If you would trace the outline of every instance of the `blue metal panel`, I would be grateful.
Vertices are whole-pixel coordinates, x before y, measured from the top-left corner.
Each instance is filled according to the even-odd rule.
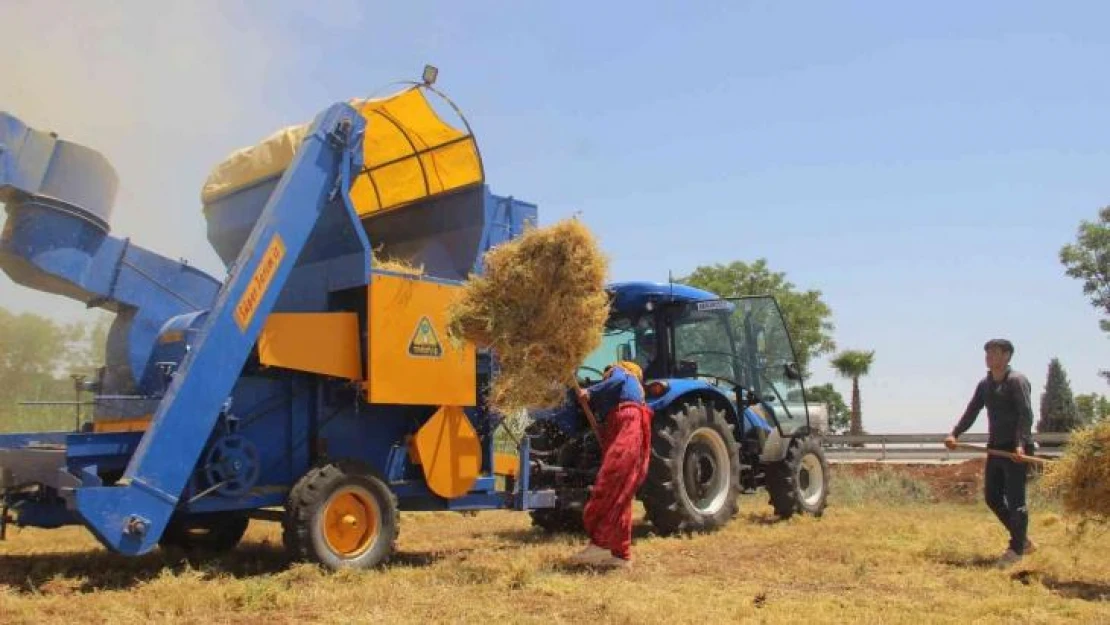
[[[103,229],[107,229],[118,184],[118,177],[111,165],[102,155],[86,147],[57,139],[56,135],[31,129],[12,115],[0,112],[0,201],[11,204],[17,195],[30,195],[50,198]]]
[[[121,432],[117,433],[97,433],[69,434],[66,438],[67,458],[72,466],[79,466],[98,463],[107,459],[118,458],[128,458],[134,452],[142,438],[142,432]]]
[[[361,460],[369,464],[380,474],[390,480],[405,479],[422,479],[421,468],[407,461],[407,452],[400,453],[402,471],[398,474],[396,465],[390,466],[391,456],[396,460],[398,456],[392,454],[393,448],[398,445],[404,450],[402,443],[406,436],[414,434],[421,425],[434,414],[436,407],[419,406],[366,405],[361,403],[357,410],[352,406],[344,407],[339,413],[322,415],[318,435],[321,440],[326,457],[333,459],[348,458]]]
[[[433,497],[426,497],[418,495],[411,497],[399,497],[399,505],[403,510],[415,512],[440,511],[493,510],[507,508],[511,499],[505,494],[493,493],[489,494],[480,494],[466,495],[456,499],[448,500]]]
[[[346,196],[352,169],[358,166],[364,122],[360,115],[347,104],[337,104],[321,114],[269,201],[240,254],[234,270],[218,296],[194,350],[186,358],[124,475],[125,487],[79,489],[76,494],[77,508],[89,528],[106,545],[125,554],[143,554],[155,546],[196,466],[252,346],[322,212],[329,210],[345,211],[354,224],[358,222]],[[282,238],[286,253],[273,271],[272,283],[259,295],[253,316],[244,330],[235,323],[234,310],[250,286],[275,235]]]
[[[486,252],[496,246],[521,235],[528,226],[537,224],[537,207],[533,204],[521,201],[511,197],[503,197],[492,194],[487,187],[485,193],[485,226],[474,264],[473,273],[483,273],[483,257]]]
[[[280,181],[281,177],[274,177],[215,200],[204,207],[204,215],[206,219],[208,240],[226,266],[230,268],[239,256],[244,244],[254,229],[266,204]]]
[[[664,381],[668,384],[668,390],[664,395],[649,399],[648,404],[654,411],[664,410],[670,405],[684,396],[694,393],[704,394],[719,400],[733,409],[733,398],[716,386],[705,381],[693,379],[669,379]]]
[[[252,510],[261,508],[283,506],[288,496],[288,489],[271,489],[266,492],[254,493],[238,498],[217,497],[213,496],[200,498],[195,501],[185,503],[182,509],[190,513],[198,513],[240,510]]]
[[[17,283],[31,288],[72,298],[91,306],[100,306],[118,313],[109,336],[107,351],[108,376],[104,392],[112,394],[134,394],[155,383],[161,385],[149,363],[158,331],[167,320],[177,315],[208,308],[221,285],[211,276],[177,261],[173,261],[108,235],[100,228],[87,220],[48,204],[28,200],[8,205],[8,217],[0,243],[0,268]]]
[[[69,432],[40,432],[36,433],[24,433],[0,434],[0,448],[9,449],[18,449],[30,447],[49,447],[51,446],[62,447],[66,446],[66,438],[72,434]]]
[[[308,376],[297,376],[293,381],[293,396],[290,406],[285,448],[287,455],[285,482],[291,486],[309,470],[312,460],[312,450],[313,438],[311,434],[316,432],[317,424],[316,420],[323,412],[322,384],[318,382],[314,383]]]
[[[654,283],[648,282],[625,282],[611,284],[608,288],[613,294],[612,308],[616,311],[623,313],[641,313],[649,301],[662,302],[690,302],[719,299],[718,295],[699,289],[681,284]]]

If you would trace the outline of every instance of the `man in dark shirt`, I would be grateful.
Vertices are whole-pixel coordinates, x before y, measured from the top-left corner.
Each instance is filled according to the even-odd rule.
[[[1027,466],[1023,461],[1023,455],[1034,453],[1031,430],[1033,419],[1030,396],[1030,384],[1025,376],[1011,369],[1009,364],[1015,349],[1009,340],[995,339],[987,342],[984,346],[988,375],[980,381],[962,417],[944,442],[949,449],[956,449],[958,438],[973,425],[982,409],[986,407],[988,415],[988,448],[1013,454],[1012,458],[990,455],[986,461],[985,478],[985,501],[1010,533],[1009,547],[997,563],[1003,567],[1016,563],[1036,547],[1027,537],[1028,515],[1026,500]]]

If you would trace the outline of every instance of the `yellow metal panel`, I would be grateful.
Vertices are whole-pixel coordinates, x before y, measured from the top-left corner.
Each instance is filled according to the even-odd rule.
[[[371,279],[369,291],[369,353],[367,395],[369,402],[387,404],[472,406],[476,404],[476,357],[474,345],[468,342],[456,346],[446,335],[447,308],[461,293],[461,287],[420,280],[415,277],[375,275]]]
[[[481,183],[484,177],[480,157],[474,137],[465,129],[455,128],[442,119],[428,101],[425,87],[412,87],[383,98],[349,101],[367,120],[363,141],[364,169],[353,182],[349,198],[361,217],[450,191]],[[202,201],[207,205],[221,197],[280,174],[289,166],[306,137],[311,125],[307,123],[282,129],[256,145],[236,151],[212,171],[202,190]]]
[[[128,432],[145,431],[149,425],[152,418],[151,414],[146,416],[132,419],[102,420],[93,422],[93,432],[99,433],[114,432]]]
[[[361,217],[435,195],[482,182],[484,173],[474,137],[447,124],[430,105],[422,88],[412,88],[389,97],[360,103],[358,108],[368,122],[364,138],[364,172],[353,183],[350,195],[353,204]]]
[[[507,476],[516,476],[519,468],[519,459],[516,455],[498,452],[494,454],[493,469],[493,474]]]
[[[362,380],[361,352],[359,336],[358,317],[356,313],[273,313],[267,319],[258,342],[260,362],[264,365],[315,373],[354,380]]]
[[[469,492],[479,476],[481,464],[481,448],[478,435],[461,407],[453,406],[443,406],[416,433],[415,444],[428,487],[431,491],[444,498],[456,498]]]

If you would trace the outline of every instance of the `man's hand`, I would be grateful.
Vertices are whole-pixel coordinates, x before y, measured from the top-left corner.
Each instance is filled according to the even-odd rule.
[[[1013,454],[1013,460],[1017,462],[1023,462],[1025,458],[1024,452],[1021,446],[1017,446]]]
[[[957,449],[958,444],[955,436],[949,434],[944,441],[945,447],[949,450],[953,450]]]
[[[583,402],[588,402],[589,398],[589,392],[584,389],[578,388],[577,393],[578,399]]]

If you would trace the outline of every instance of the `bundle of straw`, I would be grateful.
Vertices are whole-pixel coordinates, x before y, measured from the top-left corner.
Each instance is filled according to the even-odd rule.
[[[484,257],[485,275],[471,277],[464,286],[464,293],[450,311],[449,332],[453,337],[469,340],[480,346],[492,348],[500,368],[491,388],[489,404],[492,409],[507,416],[524,410],[557,407],[565,401],[568,388],[575,383],[575,373],[585,357],[599,345],[608,313],[608,297],[605,291],[608,263],[590,230],[573,218],[542,228],[531,228],[517,239],[493,248]]]
[[[1092,426],[1072,432],[1063,457],[1046,470],[1042,483],[1045,488],[1059,496],[1066,512],[1090,521],[1105,523],[1110,522],[1110,422],[1103,421]]]

